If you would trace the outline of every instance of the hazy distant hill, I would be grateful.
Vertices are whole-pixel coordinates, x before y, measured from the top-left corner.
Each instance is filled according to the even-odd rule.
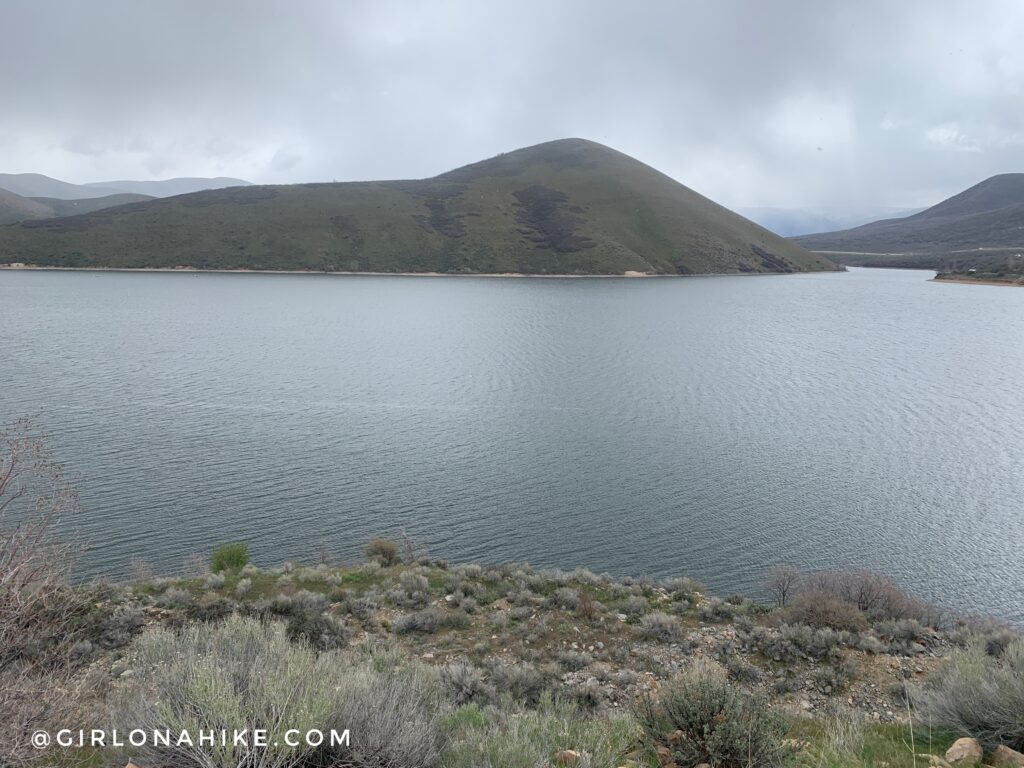
[[[115,194],[140,194],[149,197],[164,197],[210,189],[218,189],[233,186],[248,186],[250,182],[238,179],[221,177],[213,178],[178,178],[155,181],[122,181],[98,182],[81,185],[69,183],[40,174],[0,174],[0,188],[24,197],[42,197],[66,200],[76,200],[103,197]]]
[[[138,194],[154,197],[166,197],[208,190],[239,186],[250,186],[252,182],[228,177],[201,178],[195,177],[184,177],[153,181],[136,181],[126,180],[90,183],[83,186],[91,188],[115,189],[121,192]]]
[[[153,199],[149,196],[134,194],[116,194],[103,197],[78,200],[68,200],[40,197],[28,198],[0,189],[0,224],[68,216],[92,212],[105,208]]]
[[[969,269],[973,264],[1013,257],[1024,250],[1024,174],[1005,174],[992,177],[922,212],[903,218],[884,220],[846,230],[795,237],[793,241],[807,248],[823,252],[844,263],[880,266],[906,266],[945,270]]]
[[[0,173],[0,188],[24,197],[45,197],[63,199],[80,199],[101,197],[120,192],[121,190],[98,186],[92,187],[69,183],[40,174],[31,173],[25,174],[12,174]]]
[[[610,148],[586,140],[568,139],[521,149],[425,180],[237,187],[139,203],[68,218],[31,222],[0,228],[0,260],[71,266],[234,268],[393,272],[615,274],[631,271],[672,274],[781,272],[835,269],[830,260],[812,254],[716,204],[652,168]]]
[[[742,215],[778,234],[787,237],[843,229],[857,226],[880,219],[906,216],[916,213],[922,209],[876,208],[833,210],[834,209],[812,210],[793,208],[760,207],[737,208],[736,211]]]

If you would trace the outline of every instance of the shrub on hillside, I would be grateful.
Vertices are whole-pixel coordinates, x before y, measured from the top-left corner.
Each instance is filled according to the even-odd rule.
[[[668,614],[658,611],[643,615],[637,625],[640,635],[646,639],[655,640],[662,642],[672,642],[678,640],[682,634],[682,626],[677,618]]]
[[[873,572],[852,570],[848,571],[825,571],[808,574],[800,581],[800,593],[825,594],[854,606],[866,615],[871,621],[896,620],[910,618],[915,619],[929,626],[936,627],[940,624],[942,616],[938,608],[908,595],[888,577]]]
[[[868,623],[864,613],[853,604],[835,597],[827,593],[802,593],[790,602],[782,613],[783,620],[790,624],[801,624],[820,629],[826,628],[854,632],[859,632],[867,629]]]
[[[576,610],[579,604],[580,597],[576,589],[564,587],[556,590],[552,596],[551,600],[554,606],[568,611]]]
[[[471,705],[458,709],[449,720],[454,736],[441,762],[447,768],[536,768],[540,766],[575,765],[579,768],[611,768],[629,763],[628,754],[634,749],[635,727],[631,720],[623,717],[603,718],[586,717],[569,702],[553,700],[545,695],[535,708],[527,709],[505,707],[484,709]],[[569,749],[580,757],[557,758],[558,753],[566,754]]]
[[[114,728],[183,731],[233,729],[244,723],[249,729],[267,729],[267,748],[250,745],[205,746],[197,740],[194,746],[165,747],[152,744],[132,748],[132,758],[142,765],[214,768],[235,768],[240,765],[316,767],[328,764],[370,768],[384,765],[425,766],[434,764],[445,740],[439,723],[445,712],[440,688],[430,670],[389,661],[386,665],[338,652],[319,654],[306,644],[291,644],[281,624],[234,616],[215,626],[190,626],[178,633],[160,628],[145,633],[130,649],[135,675],[118,683],[112,695]],[[284,746],[284,729],[350,731],[351,744],[294,749]]]
[[[368,560],[377,562],[384,566],[390,566],[398,564],[399,560],[398,546],[394,541],[379,537],[375,537],[366,546],[364,551]]]
[[[649,746],[660,754],[663,764],[672,761],[681,766],[707,763],[720,768],[738,768],[783,766],[791,760],[792,750],[783,742],[789,727],[782,715],[769,708],[763,699],[744,693],[730,683],[720,671],[703,662],[696,662],[677,679],[664,688],[657,699],[646,695],[637,706],[636,713]]]
[[[343,622],[333,617],[310,612],[301,612],[291,616],[287,624],[287,634],[292,641],[299,642],[306,642],[316,650],[325,651],[343,648],[348,644],[352,633]]]
[[[698,616],[701,621],[717,622],[733,620],[738,611],[738,606],[734,604],[721,599],[722,598],[713,597],[706,603],[700,606],[698,610]]]
[[[1024,749],[1024,638],[1009,643],[998,657],[988,654],[983,643],[978,642],[961,651],[954,652],[929,684],[913,692],[914,704],[933,724],[946,727],[958,734],[970,734],[990,749],[1001,743],[1018,750]]]
[[[429,608],[424,610],[400,616],[392,624],[395,633],[399,634],[420,633],[427,634],[435,632],[441,626],[441,614],[435,609]]]
[[[535,705],[540,699],[545,687],[545,678],[535,667],[527,663],[517,664],[509,664],[496,660],[488,660],[488,664],[492,681],[499,693],[507,694],[515,701],[529,705]]]
[[[210,557],[210,568],[215,573],[233,570],[240,570],[248,564],[249,558],[248,545],[244,542],[233,542],[224,544],[214,549]]]
[[[440,668],[440,678],[442,686],[454,703],[459,706],[472,703],[483,705],[492,703],[498,698],[494,687],[485,682],[482,674],[478,668],[466,661],[453,661]]]

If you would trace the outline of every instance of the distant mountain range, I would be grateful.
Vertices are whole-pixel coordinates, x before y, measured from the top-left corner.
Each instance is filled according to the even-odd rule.
[[[0,174],[0,189],[25,197],[44,197],[65,200],[80,200],[126,193],[144,195],[148,197],[165,197],[211,189],[251,185],[247,181],[225,177],[207,178],[177,178],[153,181],[115,181],[90,183],[82,185],[69,183],[40,174]]]
[[[1024,174],[1014,173],[994,176],[924,211],[907,217],[883,220],[850,229],[795,237],[792,242],[846,264],[855,265],[924,268],[950,273],[973,274],[1024,273],[1024,213]]]
[[[908,216],[924,209],[877,208],[833,210],[834,209],[812,210],[796,208],[761,207],[743,207],[735,209],[739,213],[775,233],[787,237],[844,229],[854,227],[881,219]]]
[[[624,274],[777,273],[837,269],[827,257],[818,256],[728,210],[648,166],[608,147],[581,139],[566,139],[517,150],[424,180],[235,187],[143,201],[64,218],[40,219],[0,228],[0,261],[62,266],[314,270],[331,271],[568,274]]]

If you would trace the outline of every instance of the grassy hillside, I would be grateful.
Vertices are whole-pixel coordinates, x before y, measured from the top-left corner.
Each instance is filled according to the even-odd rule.
[[[149,195],[129,193],[120,193],[97,198],[67,200],[54,198],[38,197],[32,199],[47,206],[51,212],[49,217],[57,217],[72,216],[136,202],[142,202],[153,198]]]
[[[0,224],[4,224],[76,215],[93,212],[102,209],[152,199],[148,196],[137,194],[116,194],[103,197],[73,200],[43,197],[25,197],[0,189]]]
[[[7,224],[32,219],[43,218],[52,215],[49,208],[43,203],[0,189],[0,224]]]
[[[1003,174],[989,179],[922,212],[904,218],[884,220],[847,230],[794,237],[794,242],[846,264],[936,269],[942,271],[964,271],[991,263],[1003,263],[1013,266],[1015,254],[1024,251],[1024,174]]]
[[[85,215],[0,228],[0,261],[60,266],[237,268],[336,271],[573,274],[619,274],[629,271],[669,274],[791,272],[836,268],[828,259],[812,254],[716,204],[644,164],[600,144],[574,139],[546,143],[498,156],[426,180],[238,187],[132,204]]]

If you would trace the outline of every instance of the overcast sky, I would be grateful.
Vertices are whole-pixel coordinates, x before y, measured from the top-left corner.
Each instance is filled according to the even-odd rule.
[[[627,152],[728,206],[923,206],[997,173],[1024,171],[1024,2],[887,0],[732,1],[487,0],[402,2],[215,0],[0,0],[0,172],[38,172],[78,183],[108,179],[227,175],[265,183],[423,177],[521,146],[568,136],[585,137]]]

